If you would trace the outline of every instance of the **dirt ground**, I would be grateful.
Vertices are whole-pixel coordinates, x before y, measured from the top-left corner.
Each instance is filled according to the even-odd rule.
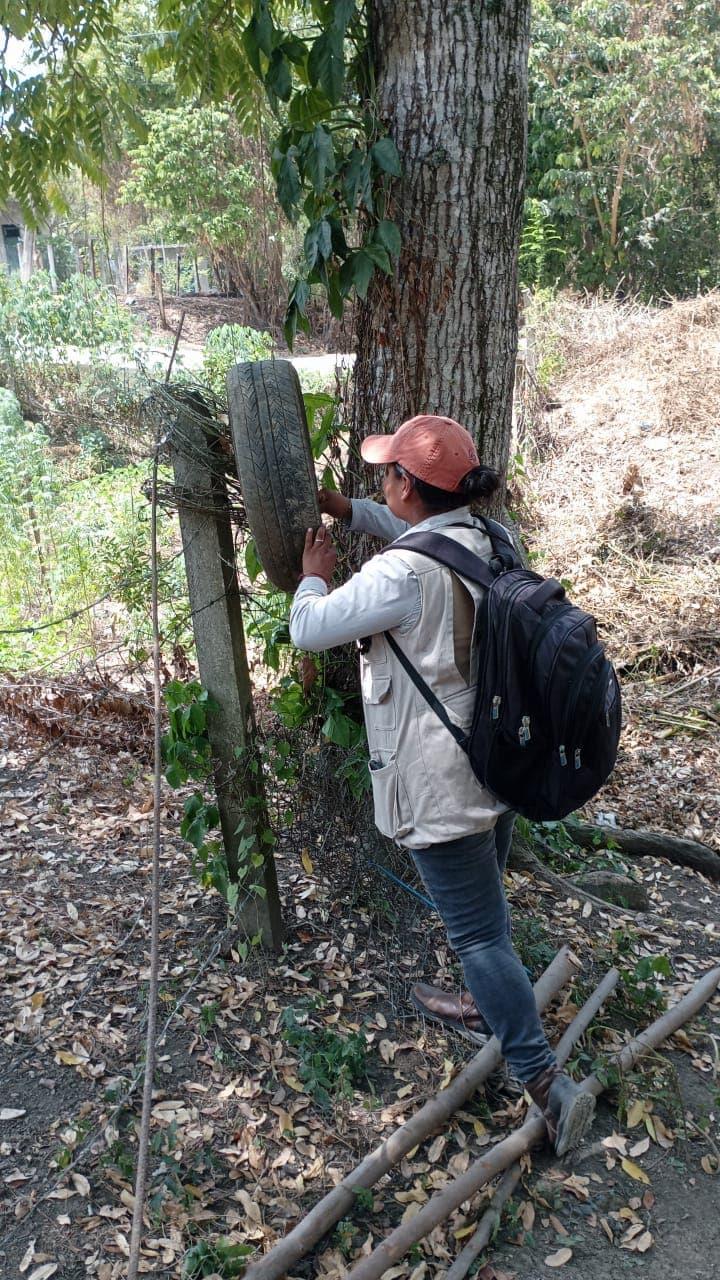
[[[209,1246],[222,1239],[263,1250],[469,1059],[474,1048],[459,1037],[418,1022],[407,996],[417,977],[452,987],[460,978],[439,924],[425,906],[382,876],[368,858],[387,863],[390,851],[359,836],[359,814],[344,804],[319,756],[309,752],[287,816],[287,797],[274,797],[287,942],[279,958],[243,957],[236,934],[225,929],[222,903],[191,877],[176,794],[165,792],[162,814],[160,1042],[142,1273],[162,1277],[223,1274],[223,1260]],[[118,1280],[126,1274],[147,991],[147,938],[151,824],[150,719],[90,690],[93,719],[84,714],[70,685],[27,693],[3,683],[0,701],[0,969],[0,1274],[13,1280]],[[551,409],[538,407],[519,444],[518,503],[522,522],[544,570],[571,580],[573,597],[595,609],[622,676],[627,721],[617,774],[585,816],[688,836],[720,849],[720,611],[717,495],[720,490],[720,303],[712,298],[658,312],[572,307],[557,316]],[[556,1272],[573,1280],[605,1280],[639,1271],[645,1280],[714,1280],[720,1243],[720,997],[643,1069],[611,1084],[584,1149],[561,1163],[548,1151],[533,1153],[497,1238],[481,1258],[481,1280],[540,1280]],[[556,1040],[591,985],[614,960],[631,976],[642,959],[665,957],[672,972],[659,986],[675,999],[720,958],[720,883],[653,858],[628,860],[626,872],[642,880],[652,904],[643,914],[606,910],[518,872],[508,879],[516,942],[534,976],[565,941],[583,962],[580,977],[553,1004],[544,1021]],[[525,1107],[513,1083],[496,1076],[443,1133],[415,1151],[291,1274],[297,1280],[346,1276],[355,1259],[516,1124]],[[635,997],[610,1002],[577,1053],[572,1069],[583,1075],[654,1015],[651,991],[629,981]],[[481,1193],[387,1275],[440,1280],[488,1204]],[[327,1055],[356,1042],[362,1061],[354,1076],[328,1059],[325,1098],[306,1046],[328,1043]],[[568,852],[558,847],[552,865],[564,874]],[[302,1031],[294,1044],[288,1029],[289,1008]],[[32,698],[45,698],[43,714],[30,715]],[[391,869],[409,879],[408,865],[394,858]]]
[[[257,328],[257,323],[243,299],[215,295],[184,294],[179,297],[165,296],[165,311],[168,328],[163,329],[157,297],[134,295],[131,302],[132,309],[139,323],[145,323],[155,335],[174,336],[183,312],[182,343],[201,348],[211,330],[219,325],[236,324]],[[323,353],[327,351],[351,349],[346,336],[341,337],[341,326],[328,314],[321,313],[315,318],[310,335],[297,333],[294,349],[296,355]],[[280,324],[273,330],[278,346],[278,354],[287,353]]]
[[[217,1234],[259,1245],[274,1238],[467,1059],[473,1048],[457,1037],[417,1023],[407,989],[418,974],[447,983],[458,979],[440,927],[423,906],[357,868],[357,853],[338,820],[331,850],[313,843],[309,874],[297,846],[303,830],[292,831],[278,858],[289,936],[282,958],[248,970],[223,931],[219,901],[202,893],[189,875],[172,808],[163,811],[161,1020],[165,1028],[160,1050],[144,1273],[175,1278],[192,1241]],[[5,852],[0,856],[1,942],[5,976],[0,1044],[3,1276],[20,1276],[52,1265],[66,1279],[122,1277],[129,1234],[137,1093],[117,1110],[140,1064],[147,972],[145,959],[149,821],[147,763],[132,752],[49,744],[6,724],[8,747],[3,756]],[[589,1147],[562,1164],[546,1152],[534,1155],[516,1202],[516,1215],[535,1209],[531,1232],[511,1221],[490,1253],[492,1268],[523,1280],[549,1274],[543,1262],[570,1241],[573,1255],[562,1274],[601,1280],[640,1265],[647,1280],[670,1280],[679,1266],[691,1280],[706,1280],[717,1239],[720,1002],[717,998],[666,1057],[670,1072],[632,1075],[600,1110]],[[583,989],[603,969],[610,930],[632,930],[634,953],[670,956],[678,993],[720,957],[719,887],[692,873],[645,858],[638,863],[653,909],[641,917],[604,914],[518,874],[511,878],[511,902],[526,961],[537,970],[565,939],[583,960],[583,980],[556,1002],[546,1020],[553,1035],[562,1029]],[[522,1104],[515,1091],[496,1079],[437,1142],[414,1153],[379,1188],[373,1205],[294,1270],[296,1277],[340,1276],[371,1234],[376,1241],[394,1221],[516,1124]],[[367,1077],[325,1107],[300,1079],[300,1058],[281,1036],[281,1013],[289,1004],[320,1031],[340,1026],[365,1036]],[[435,1229],[426,1251],[391,1274],[441,1277],[462,1233],[483,1211],[478,1196],[443,1229]],[[580,1070],[620,1039],[628,1020],[610,1007],[581,1051]],[[634,1177],[623,1171],[619,1153],[597,1145],[611,1134],[626,1134],[628,1152],[648,1138]],[[629,1252],[627,1234],[639,1221],[653,1241],[642,1255]],[[650,1123],[626,1124],[633,1098],[645,1103]]]

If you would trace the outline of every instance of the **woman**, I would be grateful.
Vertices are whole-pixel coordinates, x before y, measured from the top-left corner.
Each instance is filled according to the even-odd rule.
[[[386,506],[321,490],[321,510],[350,523],[351,530],[373,534],[394,545],[371,559],[343,587],[329,589],[337,555],[325,528],[307,532],[301,577],[290,615],[291,638],[298,647],[317,651],[361,639],[361,687],[368,739],[376,824],[382,833],[408,848],[463,965],[467,985],[478,1010],[500,1042],[506,1060],[544,1114],[560,1156],[580,1141],[591,1124],[595,1101],[559,1070],[538,1016],[529,979],[512,946],[503,878],[514,817],[475,777],[465,754],[411,681],[383,635],[389,631],[457,724],[467,729],[474,705],[479,655],[470,644],[484,589],[401,543],[405,532],[432,530],[457,541],[480,557],[489,558],[493,549],[480,521],[471,516],[469,503],[488,496],[498,487],[498,475],[481,465],[470,434],[453,419],[424,414],[403,423],[394,435],[369,436],[360,449],[366,462],[385,466],[383,489]]]

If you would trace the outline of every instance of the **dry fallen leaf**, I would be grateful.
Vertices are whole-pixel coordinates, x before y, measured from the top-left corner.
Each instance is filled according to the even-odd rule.
[[[650,1183],[650,1179],[644,1170],[632,1160],[623,1157],[621,1162],[621,1166],[628,1175],[635,1180],[648,1184]]]
[[[634,1158],[647,1152],[650,1146],[650,1140],[649,1136],[647,1136],[635,1144],[629,1151],[629,1155]]]
[[[555,1253],[546,1257],[544,1260],[545,1265],[549,1267],[556,1268],[563,1266],[573,1258],[573,1250],[566,1246],[560,1249]]]
[[[556,1215],[550,1213],[549,1218],[550,1224],[557,1235],[565,1236],[569,1234],[564,1225]]]
[[[635,1099],[629,1108],[627,1114],[627,1124],[629,1128],[633,1128],[642,1123],[646,1115],[650,1112],[651,1106],[645,1099]]]
[[[37,1268],[29,1275],[28,1280],[46,1280],[57,1272],[58,1268],[56,1263],[46,1263]]]
[[[589,1177],[573,1174],[563,1181],[563,1187],[572,1194],[579,1200],[584,1201],[589,1199]]]
[[[525,1231],[531,1231],[535,1220],[535,1209],[530,1201],[526,1201],[521,1205],[520,1212],[520,1217]]]
[[[379,1043],[379,1048],[382,1059],[387,1064],[391,1063],[394,1059],[397,1048],[396,1044],[388,1039],[382,1039]]]
[[[701,1160],[701,1166],[706,1174],[713,1176],[718,1173],[718,1164],[717,1157],[711,1157],[707,1155],[704,1155]]]
[[[79,1173],[73,1172],[71,1176],[72,1181],[78,1193],[82,1196],[89,1196],[91,1188],[88,1179],[83,1175]]]
[[[26,1111],[25,1109],[11,1108],[2,1108],[0,1111],[0,1121],[7,1121],[19,1118],[25,1115]]]
[[[32,1239],[18,1267],[18,1271],[22,1274],[26,1271],[33,1261],[35,1254],[35,1239]]]
[[[301,857],[302,865],[307,875],[312,875],[314,870],[314,865],[310,856],[307,848],[302,849]]]
[[[88,1059],[77,1054],[67,1051],[61,1050],[56,1053],[56,1059],[63,1064],[75,1066],[84,1064]]]
[[[617,1150],[620,1154],[625,1155],[627,1150],[627,1140],[625,1136],[613,1132],[610,1136],[602,1139],[602,1146],[609,1150]]]
[[[461,1240],[472,1234],[476,1230],[477,1224],[476,1222],[452,1232],[455,1240]]]

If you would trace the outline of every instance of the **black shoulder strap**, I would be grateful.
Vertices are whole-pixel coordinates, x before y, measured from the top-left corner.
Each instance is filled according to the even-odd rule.
[[[435,532],[428,531],[404,534],[400,539],[384,549],[415,550],[427,555],[463,577],[486,588],[491,586],[496,576],[486,560],[470,551],[454,539]]]
[[[509,531],[500,523],[488,517],[481,517],[487,534],[492,544],[494,554],[502,556],[509,553],[513,561],[513,567],[522,567],[521,562]]]
[[[427,684],[390,633],[385,631],[385,638],[409,677],[435,713],[463,750],[467,751],[467,736],[450,718],[445,708],[440,700]]]

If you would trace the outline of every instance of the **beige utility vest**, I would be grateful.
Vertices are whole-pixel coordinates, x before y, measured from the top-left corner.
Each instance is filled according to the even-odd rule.
[[[410,848],[422,848],[490,829],[506,807],[478,782],[462,749],[409,678],[382,634],[373,637],[368,651],[361,656],[361,685],[369,748],[376,825],[383,834]],[[484,597],[484,590],[418,552],[403,549],[401,544],[384,554],[400,557],[415,573],[420,586],[421,608],[419,619],[409,632],[391,631],[392,636],[447,710],[449,717],[463,729],[469,728],[475,701],[478,655],[469,651],[476,613]],[[491,543],[478,523],[436,530],[487,559],[491,554]]]

